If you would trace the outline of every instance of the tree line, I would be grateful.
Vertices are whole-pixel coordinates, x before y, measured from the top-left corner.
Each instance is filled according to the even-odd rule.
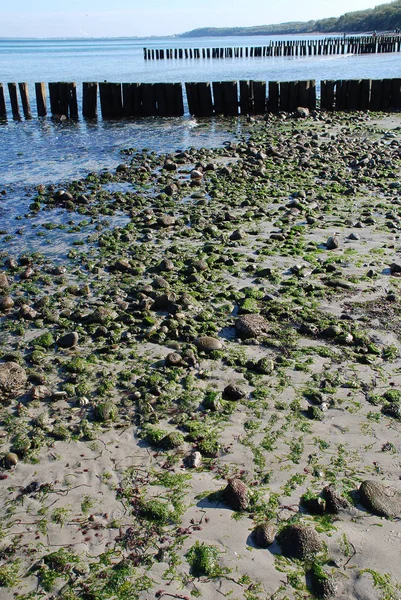
[[[346,13],[337,18],[328,18],[320,20],[312,20],[304,22],[290,22],[278,24],[249,27],[228,27],[218,28],[208,27],[195,29],[180,35],[179,37],[231,36],[284,34],[317,33],[355,33],[379,31],[395,31],[401,29],[401,0],[397,0],[392,2],[380,5],[375,8]]]

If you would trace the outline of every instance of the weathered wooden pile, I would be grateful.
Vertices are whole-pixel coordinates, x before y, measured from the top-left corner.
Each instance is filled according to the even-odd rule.
[[[289,56],[297,57],[306,56],[357,54],[401,52],[401,35],[371,35],[371,36],[337,37],[331,37],[319,39],[285,40],[269,41],[265,46],[238,47],[166,48],[143,48],[144,60],[184,59],[209,59],[242,58]]]
[[[376,80],[325,80],[320,83],[320,98],[317,98],[317,88],[315,80],[282,82],[269,82],[248,80],[213,82],[185,82],[185,96],[182,83],[139,83],[83,82],[82,87],[82,115],[86,118],[97,118],[99,99],[102,119],[116,119],[150,117],[172,117],[184,115],[186,105],[190,114],[197,117],[209,117],[215,115],[231,116],[283,111],[292,113],[298,106],[313,110],[318,106],[325,110],[355,110],[396,111],[401,110],[401,78]],[[76,82],[52,82],[48,84],[50,106],[50,113],[54,116],[77,119],[80,113]],[[25,119],[33,118],[27,83],[8,83],[9,99],[12,115],[15,120],[21,120],[21,107]],[[37,117],[45,117],[48,112],[45,83],[35,83]],[[0,84],[0,119],[6,120],[8,106],[2,84]]]

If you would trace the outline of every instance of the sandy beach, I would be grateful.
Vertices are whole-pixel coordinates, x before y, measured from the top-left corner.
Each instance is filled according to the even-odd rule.
[[[50,227],[52,210],[61,208],[69,213],[71,232],[77,213],[88,220],[123,212],[129,224],[112,229],[99,225],[84,243],[71,244],[67,260],[53,262],[39,254],[9,257],[5,242],[0,249],[0,599],[125,600],[163,598],[271,600],[330,598],[342,600],[398,600],[401,596],[399,565],[401,533],[401,289],[401,116],[357,113],[338,115],[318,112],[305,118],[283,115],[241,120],[237,140],[215,149],[186,149],[167,155],[126,149],[116,170],[93,173],[64,187],[38,186],[29,214],[44,212]],[[227,131],[237,131],[237,120],[227,120]],[[28,214],[18,226],[30,226]]]

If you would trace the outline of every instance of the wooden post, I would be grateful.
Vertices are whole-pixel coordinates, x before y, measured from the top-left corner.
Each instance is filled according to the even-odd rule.
[[[157,116],[157,105],[156,101],[155,88],[154,84],[147,83],[145,84],[141,84],[142,109],[142,116]]]
[[[124,117],[128,118],[133,117],[138,117],[142,115],[141,100],[141,84],[135,83],[122,83],[123,105],[123,113]]]
[[[69,83],[68,84],[68,97],[69,113],[69,117],[74,119],[78,119],[78,108],[77,97],[76,84],[75,82],[71,82]]]
[[[184,112],[183,108],[182,89],[182,84],[168,83],[162,84],[154,84],[157,107],[158,116],[182,116]]]
[[[309,106],[308,106],[310,110],[315,110],[316,108],[317,103],[316,90],[316,80],[309,80]]]
[[[347,104],[347,91],[346,82],[342,80],[337,80],[335,83],[335,90],[336,88],[335,97],[335,108],[338,112],[344,110]]]
[[[212,85],[213,91],[214,109],[214,113],[217,114],[223,114],[224,107],[223,94],[223,89],[222,82],[213,82]]]
[[[372,80],[371,95],[370,110],[375,111],[380,111],[382,104],[382,80]]]
[[[36,98],[37,112],[39,117],[43,117],[47,115],[46,98],[46,88],[44,82],[35,83],[35,92]]]
[[[7,116],[5,99],[4,92],[3,84],[0,83],[0,119],[6,119]]]
[[[391,110],[400,110],[401,108],[401,79],[399,78],[395,78],[397,79],[392,79],[391,94]]]
[[[229,116],[238,116],[238,92],[237,81],[224,81],[223,84],[224,112],[224,115]]]
[[[381,110],[384,111],[389,111],[391,104],[391,96],[392,80],[387,78],[382,80],[382,93]]]
[[[260,81],[251,81],[251,95],[253,98],[253,110],[254,114],[265,114],[266,110],[266,82]]]
[[[21,117],[19,109],[17,91],[17,87],[16,83],[8,83],[8,87],[10,99],[12,110],[13,118],[16,120],[21,120]]]
[[[369,79],[365,79],[361,81],[360,92],[360,110],[365,111],[369,109],[370,104],[371,84],[371,80]]]
[[[25,119],[31,119],[32,117],[29,98],[28,88],[28,84],[26,83],[19,83],[19,88],[23,109]]]
[[[348,92],[347,103],[346,108],[353,111],[360,110],[360,96],[361,80],[351,80],[347,82],[348,86]]]
[[[63,115],[67,117],[69,116],[69,84],[65,82],[58,82],[57,86],[58,96],[58,101],[59,111],[57,114]]]
[[[49,90],[50,104],[51,114],[53,115],[60,114],[59,106],[58,91],[58,84],[54,82],[49,82],[48,85]]]
[[[121,84],[115,83],[104,82],[99,84],[102,116],[105,119],[117,119],[121,118],[123,114],[122,95],[122,88]]]
[[[83,82],[83,104],[82,113],[85,118],[97,118],[97,106],[98,86],[98,82]]]
[[[290,86],[290,82],[280,82],[279,91],[280,89],[279,98],[279,106],[281,111],[289,111],[289,103],[290,105],[289,98]]]
[[[252,109],[250,101],[251,96],[250,95],[250,80],[242,80],[239,82],[240,86],[240,111],[241,115],[246,115],[251,113]]]
[[[270,81],[268,84],[269,91],[268,102],[268,110],[271,112],[278,112],[279,108],[279,82],[274,82]]]

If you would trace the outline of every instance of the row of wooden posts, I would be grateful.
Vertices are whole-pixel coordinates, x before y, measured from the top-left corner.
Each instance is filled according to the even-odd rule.
[[[186,98],[189,114],[198,117],[209,117],[214,115],[263,114],[267,112],[294,111],[298,106],[313,110],[317,107],[316,80],[283,82],[242,80],[236,81],[185,83]],[[98,95],[100,99],[101,114],[103,119],[118,119],[156,116],[171,117],[184,115],[184,96],[182,83],[109,83],[83,82],[82,87],[82,115],[86,118],[98,118]],[[320,108],[324,110],[356,110],[401,111],[401,78],[374,80],[325,80],[320,82]],[[77,119],[79,115],[77,87],[75,82],[53,82],[48,84],[51,115]],[[21,113],[18,91],[20,96],[24,118],[31,119],[32,115],[27,83],[8,83],[9,99],[14,120],[21,120]],[[46,84],[35,83],[37,117],[46,117],[47,111]],[[7,105],[3,87],[0,83],[0,119],[7,119]]]
[[[350,54],[401,52],[401,35],[388,36],[384,34],[383,36],[338,37],[310,40],[270,41],[267,45],[251,47],[225,47],[203,48],[143,48],[144,60],[185,59],[209,59],[261,57],[290,56],[298,57],[303,56],[317,56],[321,55]]]

